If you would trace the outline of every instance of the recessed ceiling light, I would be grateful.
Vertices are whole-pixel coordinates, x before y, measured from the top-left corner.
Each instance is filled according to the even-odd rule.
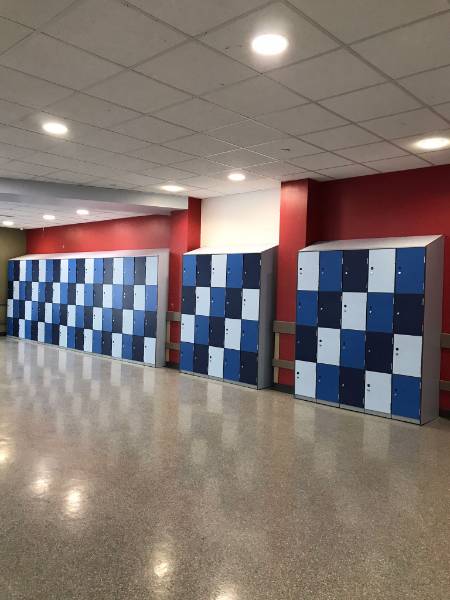
[[[43,214],[43,219],[49,221],[51,221],[55,220],[56,217],[53,215],[49,214],[45,214],[44,216]]]
[[[274,56],[280,54],[286,50],[289,44],[287,38],[279,34],[263,34],[254,38],[251,45],[254,52],[266,56]]]
[[[68,131],[68,129],[66,125],[60,122],[56,122],[50,121],[52,122],[47,122],[42,125],[43,130],[48,133],[52,135],[58,135],[58,136],[66,134]]]
[[[79,215],[81,216],[90,215],[89,210],[85,209],[79,209],[75,212]]]
[[[242,173],[231,173],[228,175],[228,179],[234,182],[238,182],[242,181],[246,179],[246,176]]]
[[[4,220],[2,223],[3,226],[8,227],[13,227],[14,225],[14,221],[10,220]]]
[[[176,185],[168,184],[170,185],[164,185],[160,186],[160,189],[164,190],[164,191],[176,193],[174,192],[180,192],[184,190],[186,188]]]
[[[429,138],[425,138],[419,141],[415,145],[419,148],[425,150],[436,150],[444,148],[450,145],[450,139],[443,137],[431,137]]]

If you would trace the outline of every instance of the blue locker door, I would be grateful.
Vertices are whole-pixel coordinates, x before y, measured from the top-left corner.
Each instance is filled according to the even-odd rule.
[[[227,287],[236,288],[243,288],[243,254],[227,254]]]
[[[49,259],[45,261],[46,265],[46,282],[53,282],[53,260]]]
[[[349,292],[367,292],[368,282],[368,266],[369,250],[343,250],[342,277],[342,290]]]
[[[316,373],[316,399],[328,402],[339,403],[339,366],[318,363]]]
[[[135,282],[134,277],[134,257],[124,257],[123,261],[123,265],[124,285],[133,286]]]
[[[99,284],[103,283],[103,259],[101,258],[95,258],[94,261],[94,282],[95,284]]]
[[[69,259],[68,262],[68,283],[76,283],[76,259]]]
[[[301,325],[316,326],[318,321],[318,293],[314,291],[297,291],[297,301],[296,324]]]
[[[393,353],[393,333],[373,332],[368,331],[366,335],[366,370],[385,373],[392,373]]]
[[[257,385],[258,369],[258,362],[256,353],[252,352],[241,351],[240,356],[240,382],[255,386]]]
[[[369,292],[367,298],[367,330],[370,331],[391,333],[393,329],[394,294],[388,293]]]
[[[199,344],[195,343],[194,347],[193,372],[201,374],[208,374],[209,356],[209,351],[208,345]]]
[[[423,332],[424,308],[424,297],[420,294],[395,294],[394,309],[394,332],[400,334],[421,336]]]
[[[365,332],[352,330],[341,330],[341,345],[340,364],[344,367],[350,367],[356,369],[364,369],[365,365]],[[364,391],[364,385],[363,387],[363,393]]]
[[[225,348],[224,353],[224,371],[223,378],[232,381],[239,381],[240,375],[240,351]]]
[[[200,287],[211,287],[211,255],[202,255],[198,254],[196,258],[196,285]]]
[[[192,372],[193,370],[194,345],[194,344],[189,343],[185,342],[180,342],[180,370]]]
[[[342,291],[342,251],[321,251],[319,258],[319,290],[324,291]]]
[[[208,345],[209,343],[209,317],[201,315],[196,315],[195,320],[194,341],[197,346],[197,344]]]
[[[339,396],[339,401],[341,405],[353,406],[360,408],[364,408],[365,386],[365,371],[360,369],[341,367],[340,371]]]
[[[184,255],[183,257],[182,286],[196,286],[196,255]]]
[[[211,294],[210,315],[216,317],[225,317],[225,292],[226,288],[214,288],[214,286],[211,290]]]
[[[396,293],[424,294],[425,262],[425,248],[399,248],[396,252],[396,270],[395,289]]]
[[[251,254],[245,254],[243,257],[243,288],[248,289],[260,289],[261,254]]]
[[[393,416],[401,417],[419,420],[421,412],[421,380],[418,378],[399,375],[393,375],[392,382],[392,400],[391,411]]]
[[[259,323],[256,321],[246,320],[242,320],[241,327],[241,346],[240,344],[241,351],[254,353],[258,353],[259,329]]]

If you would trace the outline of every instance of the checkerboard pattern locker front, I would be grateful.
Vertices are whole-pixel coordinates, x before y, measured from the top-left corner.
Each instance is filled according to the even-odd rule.
[[[158,256],[121,257],[108,257],[28,260],[10,260],[8,268],[8,290],[7,331],[8,335],[75,349],[155,365],[158,294]]]
[[[298,270],[296,331],[295,395],[303,398],[347,408],[420,421],[421,373],[426,254],[424,247],[356,250],[339,250],[299,251]]]
[[[252,386],[258,387],[258,361],[260,338],[260,300],[262,291],[261,284],[261,253],[250,253],[248,254],[188,254],[183,257],[180,369],[185,372],[207,376]]]

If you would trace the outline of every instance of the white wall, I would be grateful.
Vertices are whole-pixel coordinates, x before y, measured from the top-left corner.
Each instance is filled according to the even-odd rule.
[[[244,244],[249,246],[256,244],[278,245],[279,235],[280,188],[204,199],[202,203],[201,246],[216,247],[238,247]]]

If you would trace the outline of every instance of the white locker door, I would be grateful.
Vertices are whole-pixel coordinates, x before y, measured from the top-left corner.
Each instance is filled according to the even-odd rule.
[[[39,282],[32,282],[32,301],[37,302],[39,299]]]
[[[226,287],[226,276],[227,254],[221,254],[219,255],[212,255],[211,260],[211,287]]]
[[[258,321],[259,319],[259,307],[260,289],[243,289],[242,300],[242,319]]]
[[[24,339],[25,337],[25,320],[23,319],[19,319],[19,338]]]
[[[7,302],[7,317],[9,318],[13,318],[13,299],[8,299]]]
[[[320,328],[319,326],[317,336],[318,341],[317,356],[317,362],[320,363],[339,366],[340,356],[340,329],[326,328]]]
[[[421,377],[422,347],[422,337],[408,335],[394,334],[394,348],[393,369],[393,373],[396,374],[411,376],[416,377]]]
[[[143,285],[135,285],[134,288],[134,309],[136,310],[140,310],[145,311],[145,286]]]
[[[144,361],[145,363],[154,365],[156,361],[156,338],[144,338]]]
[[[318,290],[319,280],[319,252],[300,252],[298,256],[298,290],[309,290],[314,291]]]
[[[84,351],[87,352],[92,352],[93,344],[93,331],[89,329],[85,329],[84,332]]]
[[[158,263],[158,256],[151,256],[146,258],[146,285],[157,285]]]
[[[112,308],[112,285],[110,284],[104,284],[103,287],[103,308]]]
[[[98,307],[94,307],[93,310],[93,329],[99,331],[103,330],[102,329],[102,308]],[[71,308],[69,304],[68,309],[68,310]],[[68,320],[68,325],[70,325],[69,321]]]
[[[122,285],[123,283],[124,276],[123,271],[123,259],[122,257],[118,257],[113,259],[113,284],[117,284]]]
[[[133,333],[133,310],[129,309],[125,309],[127,310],[123,310],[122,330],[124,334],[132,335]]]
[[[32,303],[31,301],[25,301],[25,320],[31,321]],[[59,304],[59,301],[58,302]]]
[[[76,305],[80,306],[84,306],[84,285],[86,284],[78,283],[76,285]]]
[[[60,281],[63,283],[68,283],[68,259],[61,259],[60,264]]]
[[[214,377],[218,378],[223,379],[224,350],[224,348],[215,347],[209,346],[209,354],[208,375]]]
[[[224,348],[231,349],[240,350],[241,330],[241,319],[235,319],[225,318],[225,335]]]
[[[195,316],[193,315],[182,314],[181,321],[181,341],[183,342],[194,343],[195,321]]]
[[[121,358],[122,356],[122,334],[117,333],[113,333],[112,336],[112,356],[116,358]]]
[[[210,287],[196,287],[196,315],[210,316]]]
[[[52,306],[54,306],[50,303],[45,303],[44,313],[44,317],[45,323],[51,324],[52,323],[53,311]]]
[[[15,300],[19,300],[20,294],[20,288],[19,281],[14,281],[13,284],[13,299]]]
[[[26,281],[26,261],[24,260],[20,260],[19,263],[19,280],[22,281]]]
[[[365,378],[365,409],[379,412],[387,414],[390,414],[391,410],[391,383],[392,377],[390,374],[370,371],[366,371]]]
[[[45,323],[41,322],[38,322],[38,341],[41,342],[45,342]]]
[[[42,259],[40,259],[39,262],[39,282],[46,282],[46,260]]]
[[[53,299],[52,297],[53,303],[58,304],[60,303],[60,283],[54,283],[52,284],[53,292]]]
[[[368,292],[378,292],[393,293],[395,288],[395,263],[396,253],[395,249],[378,249],[376,250],[369,250],[369,265],[368,288]]]
[[[59,345],[63,347],[67,347],[67,326],[65,326],[61,325],[59,329],[60,337],[59,341]]]
[[[304,361],[295,361],[295,395],[302,396],[309,398],[315,398],[316,392],[316,363]]]
[[[367,294],[358,292],[343,292],[342,297],[342,329],[361,330],[366,330],[366,316]]]
[[[92,284],[93,284],[94,280],[94,259],[92,258],[86,258],[85,261],[85,283]]]

